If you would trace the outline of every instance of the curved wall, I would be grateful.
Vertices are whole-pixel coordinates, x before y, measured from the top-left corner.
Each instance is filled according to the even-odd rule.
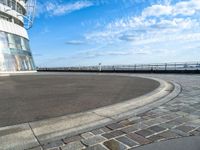
[[[0,0],[0,72],[7,72],[26,71],[30,71],[35,70],[35,67],[31,51],[30,52],[29,40],[27,32],[25,28],[24,27],[24,21],[23,16],[26,12],[24,2],[20,0]]]

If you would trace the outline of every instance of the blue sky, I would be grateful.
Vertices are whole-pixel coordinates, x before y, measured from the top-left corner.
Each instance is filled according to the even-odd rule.
[[[100,62],[105,65],[128,64],[175,62],[198,61],[200,57],[200,0],[44,0],[37,0],[36,16],[33,28],[29,29],[30,42],[36,65],[44,67],[73,66],[96,65]]]

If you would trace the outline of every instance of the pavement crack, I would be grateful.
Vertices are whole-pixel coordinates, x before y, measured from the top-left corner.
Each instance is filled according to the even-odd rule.
[[[41,143],[38,138],[34,132],[33,128],[31,126],[29,122],[28,124],[33,134],[39,145],[40,146],[42,147],[42,150],[44,150]]]
[[[93,111],[91,112],[98,116],[110,119],[113,121],[117,121],[117,120],[111,117],[104,115],[99,114]]]

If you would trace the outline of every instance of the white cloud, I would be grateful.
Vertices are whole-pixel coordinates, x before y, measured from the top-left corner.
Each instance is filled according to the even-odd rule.
[[[142,13],[142,15],[143,17],[154,16],[158,17],[164,15],[170,15],[172,11],[173,10],[171,6],[167,5],[166,6],[164,5],[153,5],[153,6],[146,8]]]
[[[171,6],[169,1],[165,2],[165,4],[161,5],[153,5],[144,9],[141,14],[141,16],[136,16],[132,17],[122,18],[110,23],[102,30],[86,34],[86,39],[91,40],[98,42],[115,42],[120,39],[130,41],[136,41],[148,39],[148,38],[159,39],[160,36],[167,36],[171,34],[173,37],[175,33],[180,35],[186,32],[190,34],[196,32],[200,30],[200,24],[199,20],[195,17],[183,16],[176,16],[179,14],[190,14],[183,10],[185,9],[196,12],[199,10],[200,13],[200,0],[191,0],[189,1],[179,2]],[[178,11],[182,7],[182,12]],[[155,16],[157,18],[151,18]]]
[[[84,41],[76,40],[69,40],[71,41],[66,41],[65,44],[70,45],[81,45],[86,43]]]
[[[51,16],[59,16],[71,13],[71,12],[80,10],[85,8],[90,7],[94,5],[91,1],[77,1],[73,3],[62,3],[58,1],[50,1],[45,3],[44,4],[38,3],[37,4],[37,16],[40,16],[38,15],[43,14]]]
[[[173,10],[172,14],[175,15],[184,15],[189,16],[193,15],[198,11],[200,11],[200,1],[198,0],[192,0],[188,1],[185,1],[177,3],[173,8]]]
[[[195,48],[199,46],[200,48],[200,21],[197,14],[200,13],[200,0],[191,0],[180,2],[172,5],[168,0],[165,3],[157,5],[153,5],[145,9],[141,13],[141,15],[118,19],[107,24],[107,26],[102,29],[88,33],[85,36],[88,41],[100,44],[105,43],[114,44],[118,43],[121,47],[119,45],[119,49],[123,47],[122,52],[126,53],[130,56],[133,56],[145,53],[151,55],[157,55],[164,56],[169,55],[174,56],[170,59],[175,59],[175,56],[178,55],[182,58],[181,53],[183,50],[185,52],[192,50],[187,47],[195,44]],[[109,55],[109,51],[113,52],[113,49],[109,49],[107,53],[98,56],[102,56]],[[133,49],[133,52],[131,52],[126,49]],[[141,48],[141,46],[145,46],[149,48]],[[106,48],[102,49],[102,50],[106,51]],[[126,43],[123,42],[126,41]]]
[[[200,11],[200,0],[188,0],[190,1],[185,1],[179,2],[174,5],[170,5],[170,3],[168,3],[157,5],[153,5],[146,8],[144,10],[142,13],[142,16],[145,17],[150,17],[155,16],[153,17],[168,16],[175,16],[179,15],[188,16],[194,15],[196,12]]]

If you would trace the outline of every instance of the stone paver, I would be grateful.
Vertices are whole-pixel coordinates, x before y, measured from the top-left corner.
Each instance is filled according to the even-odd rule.
[[[88,147],[85,149],[83,150],[109,150],[107,148],[102,145],[98,144],[99,145],[93,145],[95,146]]]
[[[138,129],[138,128],[132,125],[130,126],[128,126],[122,129],[121,131],[127,133],[134,132],[132,131],[137,131]]]
[[[58,141],[51,142],[44,145],[43,148],[44,149],[56,148],[64,145],[64,142],[61,140],[56,140]]]
[[[113,150],[124,150],[128,148],[123,144],[117,141],[112,139],[113,140],[111,140],[104,142],[104,144],[108,149]]]
[[[154,134],[154,132],[150,130],[146,129],[142,129],[144,130],[140,130],[135,133],[138,134],[144,137],[147,137]]]
[[[102,136],[98,135],[96,136],[95,136],[85,139],[82,140],[82,144],[83,143],[88,146],[91,146],[102,142],[106,140],[107,139]]]
[[[77,141],[82,139],[82,137],[78,135],[76,136],[75,136],[63,139],[64,143],[67,144],[71,142]]]
[[[81,134],[81,137],[86,138],[88,138],[93,136],[95,135],[91,132],[89,132]]]
[[[69,143],[66,145],[60,148],[63,150],[81,150],[85,148],[85,146],[79,141],[75,141],[77,142],[73,142]]]
[[[112,130],[118,129],[123,127],[124,126],[118,123],[114,123],[106,126],[108,127],[108,128]]]
[[[128,137],[135,141],[141,145],[149,144],[151,141],[145,138],[144,137],[134,133],[130,133],[129,132]]]
[[[116,131],[113,131],[102,135],[108,139],[112,138],[123,135],[124,133],[123,132],[119,130],[114,130]]]
[[[174,99],[169,102],[144,113],[132,116],[126,119],[119,122],[116,122],[101,128],[92,131],[68,138],[62,139],[60,141],[56,141],[52,143],[47,143],[42,147],[46,149],[55,148],[67,149],[68,146],[72,149],[78,148],[85,147],[85,150],[118,150],[133,149],[137,146],[141,146],[155,142],[160,142],[160,141],[178,138],[190,136],[200,136],[200,76],[190,75],[151,75],[152,77],[156,77],[164,79],[169,81],[173,81],[181,84],[182,88],[182,92]],[[79,146],[81,147],[75,147],[74,142]],[[65,146],[62,145],[65,144]]]
[[[165,139],[169,139],[181,137],[179,135],[170,131],[166,131],[164,132],[163,132],[159,134],[158,135],[165,138]]]
[[[138,145],[136,142],[125,136],[121,136],[123,137],[119,137],[116,139],[124,144],[130,146],[128,147],[133,147]]]

